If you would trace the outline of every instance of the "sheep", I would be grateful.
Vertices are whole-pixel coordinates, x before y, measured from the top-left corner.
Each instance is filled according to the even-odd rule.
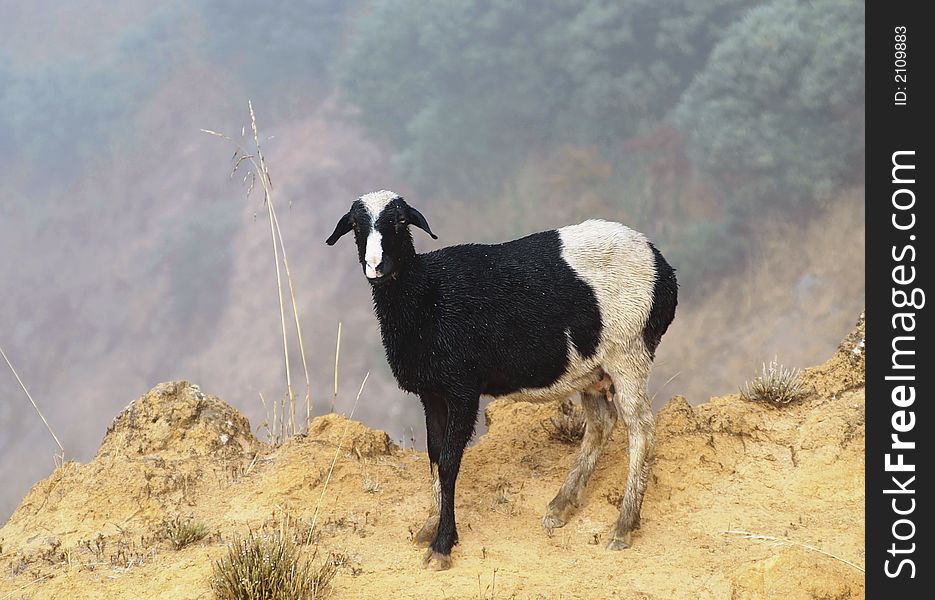
[[[643,235],[619,223],[596,219],[494,245],[469,244],[448,247],[417,255],[409,226],[413,225],[437,240],[424,216],[395,192],[383,190],[362,195],[339,221],[326,243],[333,246],[342,235],[354,230],[359,261],[369,284],[388,362],[401,389],[419,396],[424,408],[434,499],[431,513],[413,541],[427,548],[422,565],[439,571],[451,567],[451,549],[458,542],[454,506],[455,484],[465,446],[473,435],[481,395],[545,403],[580,392],[586,420],[585,435],[570,472],[541,520],[546,529],[564,526],[579,503],[586,485],[620,415],[629,430],[629,466],[626,488],[607,548],[613,550],[627,549],[637,528],[654,445],[654,417],[645,389],[656,348],[674,317],[677,301],[677,284],[673,268]]]

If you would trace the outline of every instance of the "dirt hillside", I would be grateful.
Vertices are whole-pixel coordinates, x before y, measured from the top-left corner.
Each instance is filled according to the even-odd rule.
[[[803,374],[810,392],[804,401],[778,408],[748,402],[733,394],[693,407],[682,397],[673,398],[658,414],[656,458],[643,510],[642,525],[630,550],[611,553],[601,543],[616,515],[615,501],[623,491],[627,463],[625,428],[618,428],[590,483],[584,504],[565,528],[548,533],[540,527],[540,517],[573,459],[574,447],[552,439],[541,424],[557,413],[556,405],[491,403],[485,415],[490,430],[466,453],[459,481],[457,504],[461,542],[454,550],[454,568],[441,574],[420,569],[421,550],[408,541],[427,515],[431,494],[426,454],[397,447],[386,434],[333,414],[314,420],[309,434],[274,449],[256,440],[246,419],[219,399],[186,382],[163,383],[132,403],[113,421],[95,458],[85,465],[69,461],[33,487],[0,533],[0,598],[211,598],[212,566],[235,536],[286,520],[309,529],[321,556],[336,556],[340,565],[332,587],[332,598],[662,599],[717,598],[847,599],[863,597],[864,418],[863,331],[861,322],[831,359]],[[205,522],[211,535],[178,551],[158,538],[159,525],[177,517]],[[750,539],[731,530],[786,540]]]

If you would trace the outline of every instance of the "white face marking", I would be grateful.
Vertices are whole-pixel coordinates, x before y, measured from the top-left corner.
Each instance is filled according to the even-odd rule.
[[[376,222],[386,205],[393,200],[399,197],[397,193],[387,190],[381,190],[360,196],[360,201],[363,203],[369,214],[371,222],[371,228],[368,237],[365,250],[365,275],[369,278],[375,278],[381,275],[376,272],[376,268],[382,261],[382,236],[376,228]]]
[[[365,252],[365,273],[368,278],[375,278],[379,276],[375,269],[382,261],[382,236],[380,232],[372,228],[367,240]]]

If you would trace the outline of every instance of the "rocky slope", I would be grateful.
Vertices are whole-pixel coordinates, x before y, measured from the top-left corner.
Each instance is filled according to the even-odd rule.
[[[340,557],[332,598],[619,598],[623,599],[720,598],[846,599],[863,597],[864,416],[862,323],[830,360],[803,373],[809,392],[803,401],[780,408],[748,402],[733,394],[692,407],[683,397],[673,398],[658,414],[656,459],[634,548],[616,554],[605,551],[601,540],[617,514],[613,502],[622,494],[626,470],[626,431],[619,427],[593,478],[583,506],[564,529],[545,532],[539,519],[572,460],[574,448],[552,439],[541,423],[556,413],[556,405],[491,403],[485,415],[490,429],[465,455],[457,503],[461,541],[454,551],[454,569],[439,574],[420,569],[421,551],[408,541],[427,513],[431,495],[426,454],[395,446],[386,434],[333,414],[315,419],[309,433],[274,449],[256,440],[246,419],[219,399],[186,382],[163,383],[132,403],[113,421],[95,458],[86,464],[67,462],[34,487],[0,531],[0,598],[211,598],[212,565],[236,536],[266,525],[304,527],[322,555]],[[177,517],[205,522],[211,535],[179,551],[158,538],[159,525]]]

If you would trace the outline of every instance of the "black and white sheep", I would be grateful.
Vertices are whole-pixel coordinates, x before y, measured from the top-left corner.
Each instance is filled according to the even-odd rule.
[[[607,548],[626,549],[637,526],[653,450],[654,418],[645,389],[656,347],[674,317],[677,301],[677,284],[673,269],[643,235],[619,223],[593,220],[496,245],[466,244],[417,255],[409,229],[412,224],[437,239],[423,215],[395,193],[384,190],[362,195],[339,221],[327,244],[332,245],[343,235],[354,230],[360,263],[369,282],[387,358],[401,389],[419,395],[425,411],[428,449],[435,492],[435,507],[414,541],[429,546],[423,564],[436,569],[449,568],[451,548],[457,541],[454,508],[455,483],[466,444],[473,434],[481,395],[528,401],[551,401],[580,391],[587,424],[582,446],[562,486],[543,518],[545,528],[562,527],[575,507],[620,415],[629,429],[629,473],[619,515]]]

